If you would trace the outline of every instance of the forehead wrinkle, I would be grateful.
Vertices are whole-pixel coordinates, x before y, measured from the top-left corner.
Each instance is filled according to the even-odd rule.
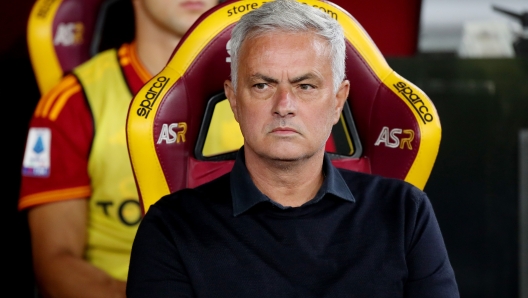
[[[293,84],[295,83],[298,83],[306,80],[315,79],[319,79],[319,77],[313,73],[311,71],[310,73],[304,74],[293,78],[288,81]]]
[[[276,83],[280,82],[278,80],[265,75],[257,72],[257,73],[250,75],[250,81],[254,81],[263,80],[266,82],[271,83]]]
[[[250,81],[255,81],[262,80],[269,83],[279,83],[279,80],[260,73],[255,73],[249,77]],[[311,72],[309,73],[303,74],[293,78],[289,79],[288,82],[293,84],[307,80],[314,79],[318,79],[319,77],[315,74]]]
[[[292,74],[292,69],[287,69],[280,74],[278,78],[270,75],[275,67],[275,55],[286,53],[294,59],[296,58],[296,50],[285,52],[280,48],[270,47],[269,43],[265,45],[261,43],[254,43],[254,40],[274,40],[277,33],[280,35],[298,35],[291,32],[279,32],[269,32],[255,36],[248,37],[243,43],[241,49],[241,57],[248,58],[258,52],[258,55],[246,65],[249,76],[245,77],[250,81],[255,81],[262,80],[269,83],[279,83],[286,80],[290,83],[297,83],[305,80],[312,79],[321,80],[323,76],[319,69],[304,69],[301,74]],[[317,64],[325,64],[330,63],[331,58],[330,51],[330,47],[327,41],[312,32],[309,31],[301,33],[310,36],[308,41],[313,48],[315,56],[319,56]],[[255,69],[254,64],[259,65],[259,68],[270,68],[271,72],[269,75],[267,71],[261,72],[262,69]]]

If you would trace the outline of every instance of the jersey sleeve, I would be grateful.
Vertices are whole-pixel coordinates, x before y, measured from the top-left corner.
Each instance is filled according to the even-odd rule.
[[[80,84],[74,75],[68,75],[54,88],[40,99],[31,120],[27,138],[22,167],[21,189],[18,207],[21,210],[42,204],[71,199],[84,198],[91,195],[90,179],[87,165],[94,132],[93,119],[91,113]]]

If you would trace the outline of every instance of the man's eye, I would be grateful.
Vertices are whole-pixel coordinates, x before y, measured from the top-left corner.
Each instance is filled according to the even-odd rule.
[[[254,85],[255,88],[261,90],[265,89],[267,85],[268,84],[262,83],[258,83]]]
[[[301,84],[300,87],[301,90],[309,90],[314,89],[314,86],[309,84]]]

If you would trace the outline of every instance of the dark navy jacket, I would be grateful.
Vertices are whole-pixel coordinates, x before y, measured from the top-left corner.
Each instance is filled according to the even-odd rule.
[[[231,173],[194,189],[186,189],[167,196],[151,206],[141,223],[133,245],[127,287],[127,297],[370,297],[417,297],[459,297],[456,281],[433,209],[425,193],[405,182],[335,168],[326,155],[323,167],[326,177],[316,197],[302,206],[293,208],[285,208],[271,201],[257,189],[250,178],[244,163],[242,149]]]

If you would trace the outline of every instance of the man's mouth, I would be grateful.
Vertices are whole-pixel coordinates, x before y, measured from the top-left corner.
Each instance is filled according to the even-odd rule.
[[[298,131],[294,129],[289,127],[276,127],[278,128],[274,128],[271,132],[277,134],[296,134],[297,132]]]
[[[199,1],[185,1],[180,4],[181,7],[185,9],[192,10],[203,10],[205,6],[205,5],[203,2]]]

